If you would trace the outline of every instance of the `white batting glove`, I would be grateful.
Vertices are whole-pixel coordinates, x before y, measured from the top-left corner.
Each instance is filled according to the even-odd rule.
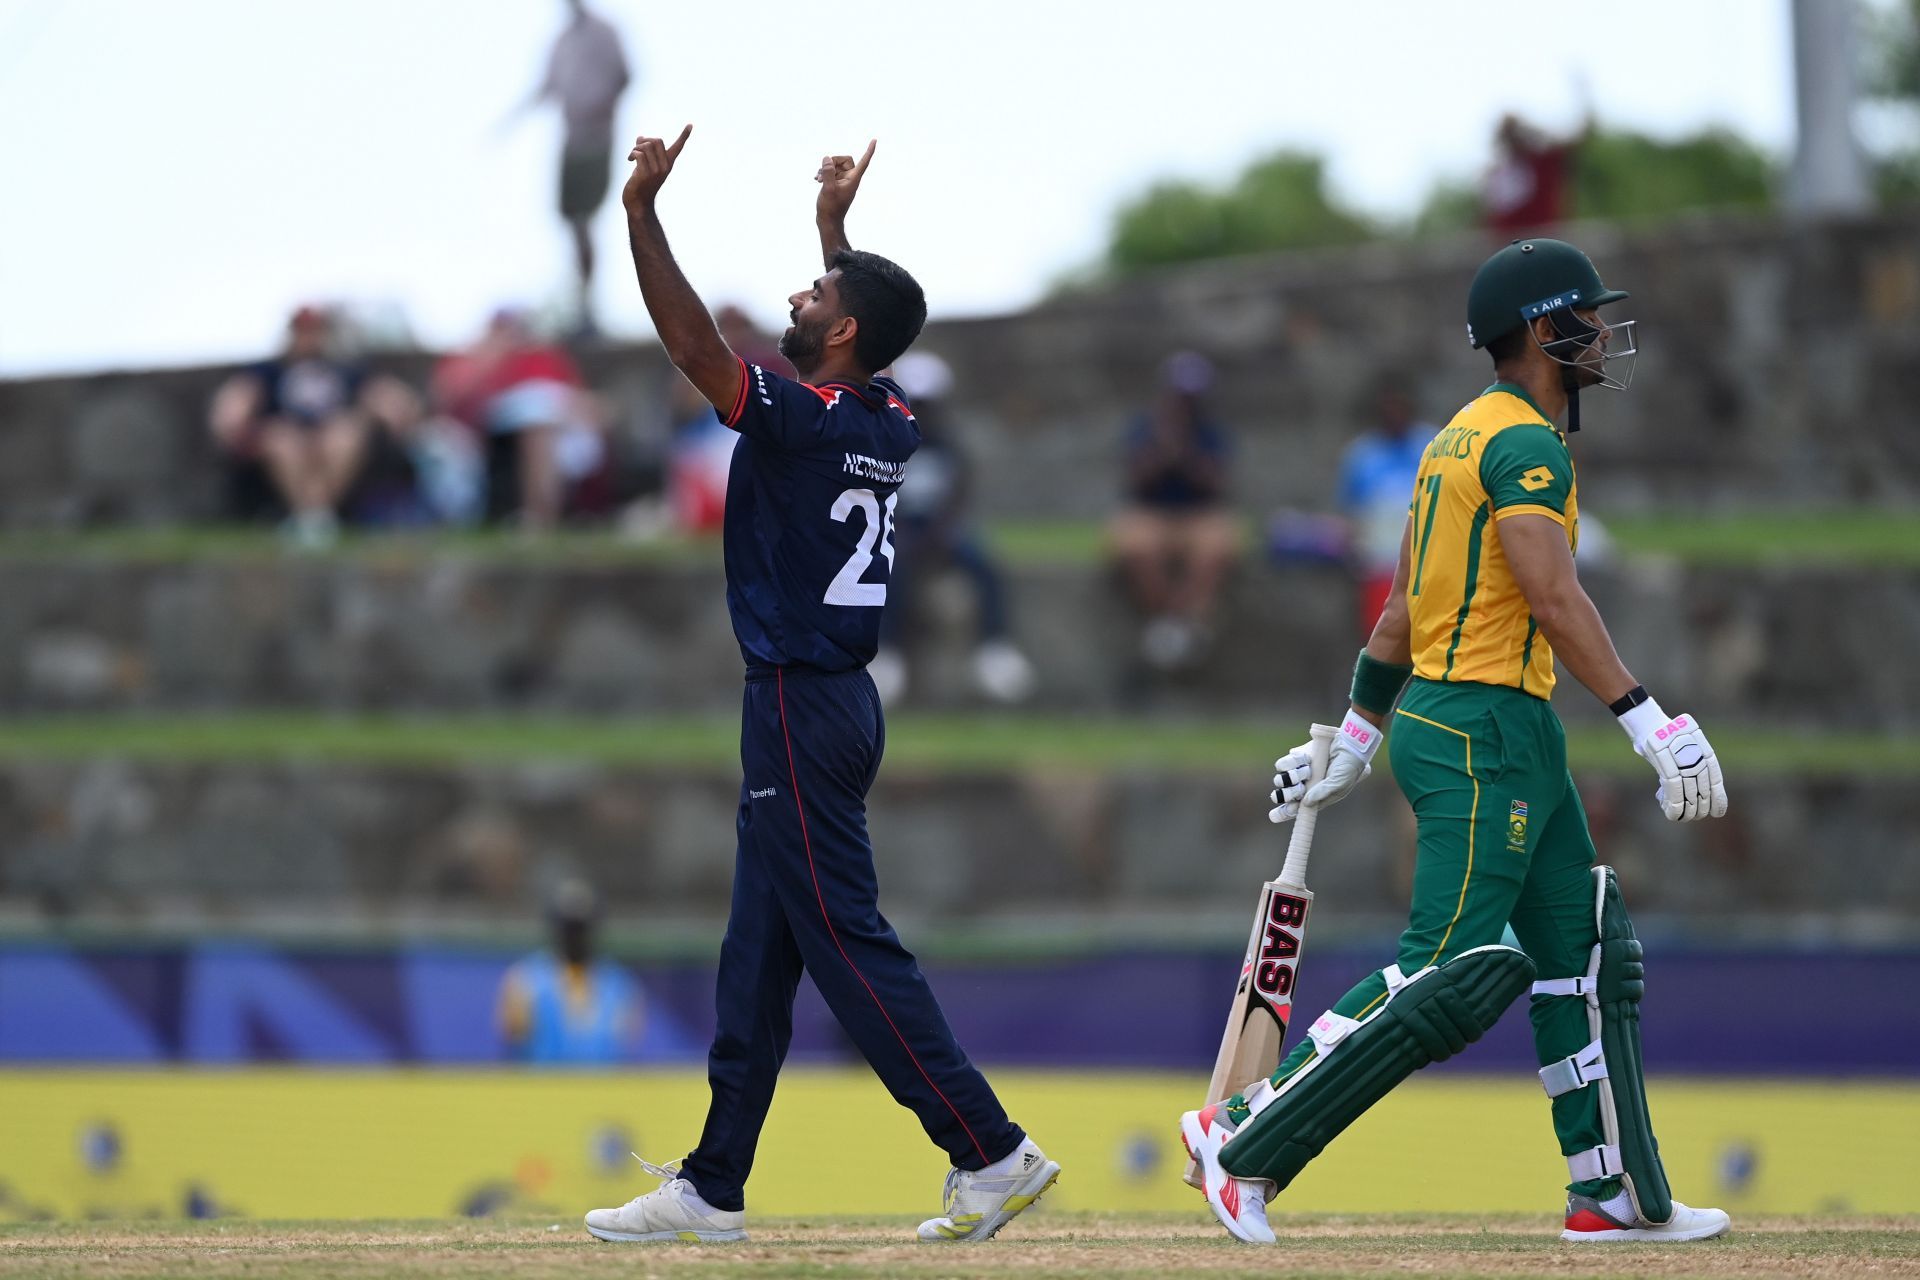
[[[1350,709],[1330,747],[1327,775],[1306,793],[1302,802],[1318,807],[1334,803],[1346,797],[1371,771],[1370,762],[1384,736],[1384,731],[1360,715],[1357,711]]]
[[[1290,821],[1298,815],[1300,803],[1310,785],[1315,782],[1310,742],[1291,749],[1289,753],[1274,762],[1273,789],[1268,797],[1273,807],[1269,812],[1269,821],[1278,824]]]
[[[1652,765],[1659,779],[1655,800],[1669,821],[1686,822],[1708,817],[1722,817],[1727,811],[1728,799],[1718,758],[1694,717],[1684,714],[1670,717],[1650,698],[1617,717],[1638,753]]]

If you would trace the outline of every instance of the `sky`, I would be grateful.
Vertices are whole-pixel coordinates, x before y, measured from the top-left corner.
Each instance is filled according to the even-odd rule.
[[[1224,182],[1256,155],[1283,146],[1324,152],[1336,193],[1377,216],[1409,215],[1435,180],[1477,175],[1499,115],[1517,109],[1555,129],[1574,126],[1590,102],[1605,123],[1667,135],[1726,125],[1783,154],[1793,136],[1788,0],[1610,0],[1602,6],[1541,5],[1540,0],[1139,3],[1135,0],[973,0],[965,4],[597,1],[623,33],[638,80],[621,107],[624,134],[696,131],[660,198],[660,214],[688,277],[711,305],[735,300],[771,326],[817,267],[810,179],[822,153],[880,146],[848,226],[853,244],[897,258],[924,283],[935,318],[999,313],[1029,305],[1062,275],[1099,257],[1115,207],[1164,176]],[[548,305],[566,296],[571,254],[554,210],[559,124],[550,112],[506,121],[536,82],[565,12],[558,0],[0,0],[0,377],[249,358],[276,345],[290,307],[305,300],[401,305],[427,344],[463,342],[499,304]],[[610,334],[647,334],[613,193],[597,224],[597,307]]]

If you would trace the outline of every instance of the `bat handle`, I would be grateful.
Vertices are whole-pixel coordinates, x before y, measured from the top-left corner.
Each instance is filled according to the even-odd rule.
[[[1294,822],[1280,879],[1282,883],[1304,886],[1308,861],[1318,815],[1318,806],[1303,803]],[[1325,777],[1331,743],[1339,731],[1336,727],[1315,723],[1310,728],[1310,750],[1314,777]]]

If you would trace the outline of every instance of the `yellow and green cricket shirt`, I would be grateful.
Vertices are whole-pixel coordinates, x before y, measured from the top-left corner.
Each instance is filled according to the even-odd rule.
[[[1510,686],[1547,700],[1555,683],[1553,657],[1506,562],[1496,527],[1498,521],[1519,514],[1543,515],[1565,526],[1570,548],[1577,544],[1577,499],[1573,463],[1563,434],[1517,385],[1497,382],[1458,413],[1425,450],[1417,476],[1412,507],[1411,561],[1407,587],[1414,675],[1428,680]]]

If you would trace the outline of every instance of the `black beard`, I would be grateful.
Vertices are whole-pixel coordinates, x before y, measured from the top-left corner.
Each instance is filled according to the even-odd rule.
[[[816,367],[824,352],[825,326],[797,323],[781,337],[778,346],[779,353],[791,362],[796,370],[804,374]]]

